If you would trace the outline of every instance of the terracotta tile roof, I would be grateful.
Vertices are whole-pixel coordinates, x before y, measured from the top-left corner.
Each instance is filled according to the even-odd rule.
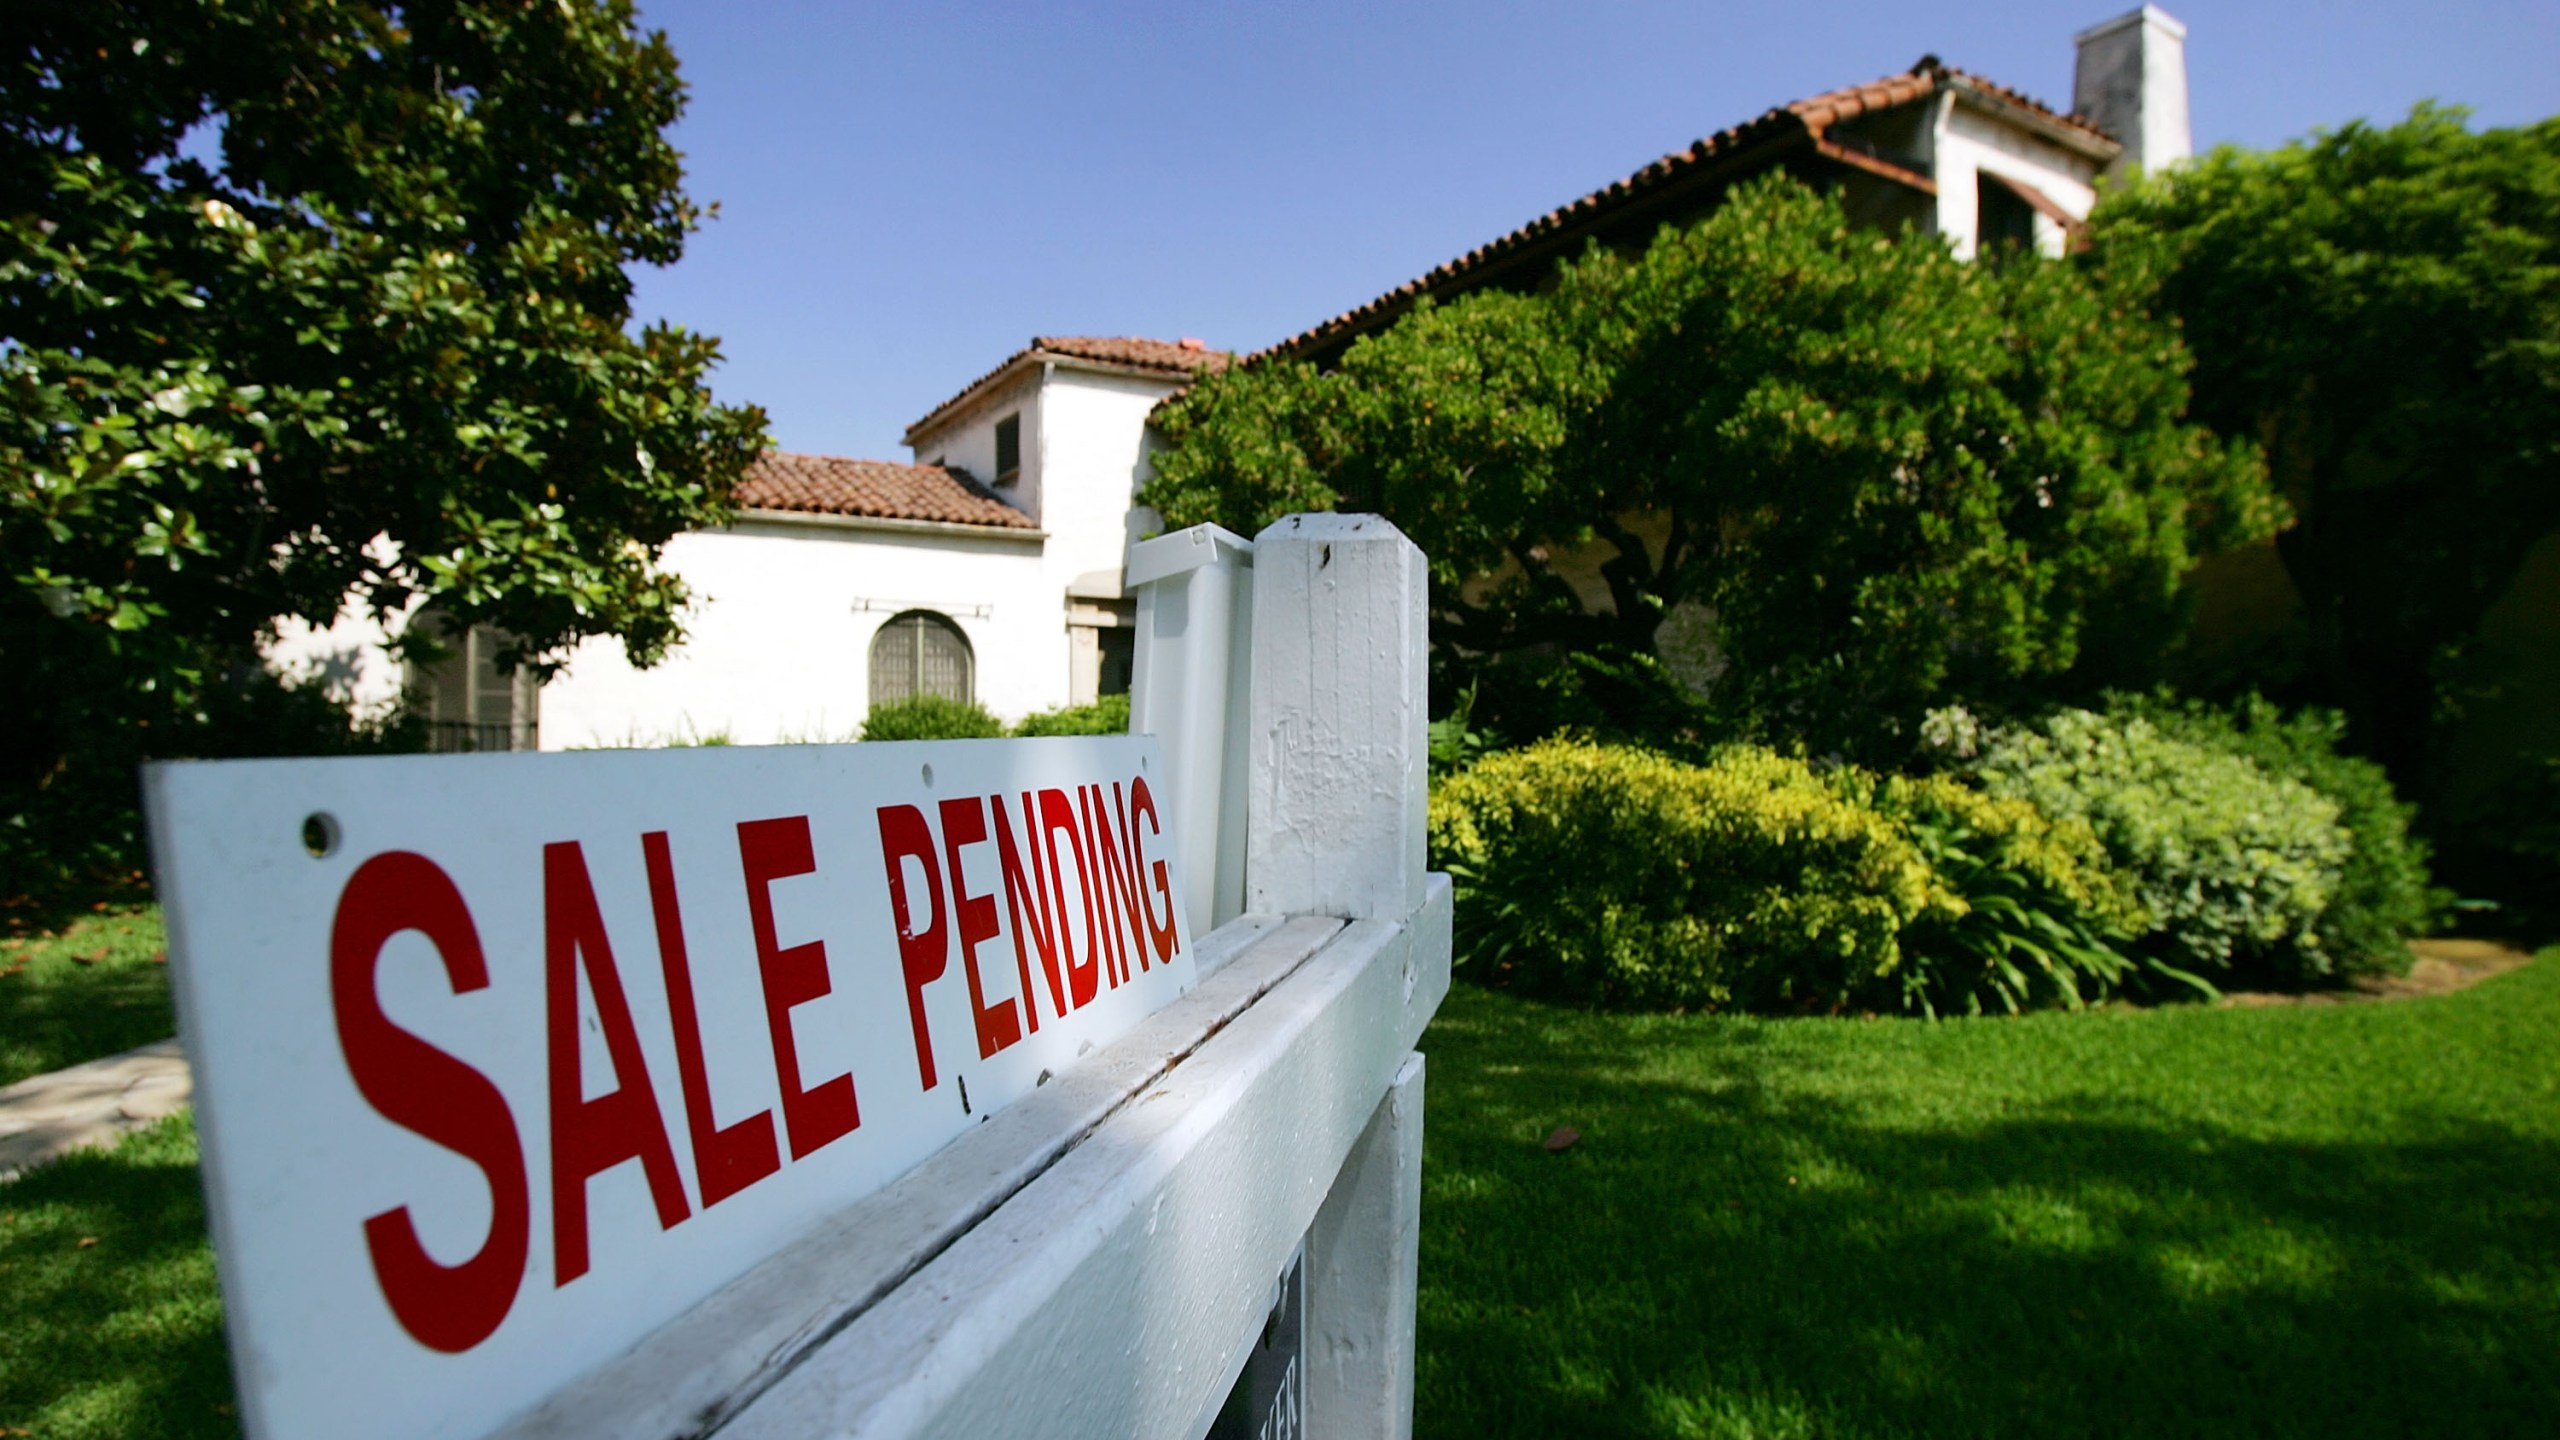
[[[1188,338],[1172,342],[1133,337],[1035,336],[1029,345],[973,381],[907,428],[906,437],[910,442],[924,429],[956,410],[984,388],[1018,366],[1044,359],[1066,359],[1186,378],[1203,371],[1221,371],[1235,358],[1231,352],[1211,348],[1201,341]]]
[[[1622,180],[1558,208],[1379,297],[1246,358],[1248,363],[1270,355],[1300,356],[1327,351],[1351,336],[1376,328],[1406,311],[1422,295],[1441,297],[1489,283],[1502,271],[1551,258],[1585,236],[1678,204],[1682,196],[1770,167],[1802,149],[1934,192],[1930,178],[1826,139],[1827,129],[1860,116],[1925,98],[1944,88],[1981,97],[2082,148],[2111,156],[2117,143],[2085,120],[2053,110],[2028,96],[1940,62],[1926,55],[1907,72],[1797,100],[1668,155]]]
[[[2119,139],[2084,117],[2074,113],[2060,111],[2018,90],[2002,85],[1976,73],[1945,65],[1934,56],[1924,56],[1913,71],[1932,71],[1952,88],[1996,100],[2066,131],[2074,132],[2104,149],[2110,157],[2121,148]]]
[[[775,450],[766,452],[749,467],[735,494],[741,509],[950,523],[1025,530],[1038,528],[1028,515],[1006,503],[965,473],[947,467],[813,455]]]
[[[1093,360],[1181,374],[1221,370],[1234,358],[1229,352],[1212,349],[1196,338],[1172,342],[1144,338],[1054,336],[1034,338],[1032,353]]]

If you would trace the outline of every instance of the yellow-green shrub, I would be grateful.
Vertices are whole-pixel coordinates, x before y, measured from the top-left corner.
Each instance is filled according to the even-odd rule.
[[[1482,981],[1563,999],[1623,1007],[1837,1009],[1874,990],[1903,960],[1898,936],[1914,919],[1960,906],[1898,824],[1799,762],[1755,747],[1732,747],[1707,765],[1687,765],[1645,751],[1561,738],[1490,756],[1435,788],[1429,812],[1432,857],[1459,881],[1459,954]]]

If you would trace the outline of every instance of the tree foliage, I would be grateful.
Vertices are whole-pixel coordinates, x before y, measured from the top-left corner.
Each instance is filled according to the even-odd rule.
[[[2224,148],[2110,200],[2092,219],[2099,247],[2149,253],[2167,273],[2161,295],[2197,357],[2198,415],[2226,435],[2257,440],[2300,520],[2277,539],[2284,564],[2307,607],[2316,697],[2347,709],[2362,744],[2406,780],[2416,774],[2452,655],[2514,576],[2528,548],[2560,524],[2560,121],[2472,133],[2458,110],[2422,106],[2398,126],[2352,124],[2267,153]]]
[[[1483,655],[1536,646],[1649,653],[1676,607],[1702,607],[1724,664],[1713,703],[1764,733],[1869,752],[1902,744],[1898,728],[1940,697],[1997,700],[2138,677],[2175,634],[2181,580],[2197,553],[2266,535],[2279,515],[2253,453],[2185,422],[2185,357],[2170,329],[2144,316],[2141,272],[2033,262],[1959,265],[1934,238],[1852,230],[1835,201],[1774,179],[1741,188],[1717,213],[1629,258],[1595,248],[1536,294],[1482,293],[1417,311],[1353,347],[1332,372],[1274,359],[1204,380],[1170,411],[1147,498],[1175,525],[1212,519],[1246,531],[1289,509],[1376,509],[1408,531],[1431,557],[1435,639]],[[1594,561],[1593,597],[1575,587],[1576,564]]]
[[[676,638],[685,592],[657,561],[667,538],[722,516],[734,480],[762,443],[761,412],[715,405],[703,383],[715,342],[663,324],[632,332],[628,264],[669,264],[700,219],[665,133],[685,95],[664,36],[638,34],[626,0],[395,4],[340,0],[126,0],[123,4],[23,6],[0,61],[0,646],[27,705],[10,707],[0,787],[17,819],[68,771],[168,751],[280,615],[327,624],[345,604],[388,616],[426,596],[456,624],[498,623],[537,664],[588,636],[615,635],[645,664]]]

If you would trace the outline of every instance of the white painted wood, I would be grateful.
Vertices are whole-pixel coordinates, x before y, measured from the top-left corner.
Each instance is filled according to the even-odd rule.
[[[830,1334],[717,1432],[727,1440],[857,1436],[1040,1437],[1073,1435],[1187,1440],[1200,1433],[1224,1396],[1237,1339],[1260,1323],[1271,1280],[1303,1236],[1446,989],[1450,892],[1446,877],[1431,877],[1423,904],[1405,922],[1358,921],[886,1297]],[[646,1434],[600,1426],[587,1433]]]
[[[1396,919],[1414,913],[1423,897],[1427,787],[1427,622],[1425,558],[1409,539],[1380,516],[1315,514],[1285,517],[1256,537],[1245,907],[1254,912]]]
[[[1306,961],[1342,929],[1342,921],[1254,916],[1223,926],[1198,942],[1196,989],[950,1145],[889,1187],[832,1215],[743,1277],[622,1355],[557,1392],[496,1434],[512,1440],[559,1440],[573,1436],[652,1437],[708,1434],[993,1210]]]
[[[1163,763],[1146,736],[880,745],[170,763],[147,768],[145,794],[182,1032],[195,1073],[207,1195],[246,1424],[261,1436],[480,1436],[747,1273],[813,1224],[883,1187],[1199,986],[1190,937],[1179,923],[1176,843],[1128,801],[1115,821],[1108,787],[1134,793]],[[986,817],[1027,790],[1085,815],[1089,838],[1118,829],[1120,856],[1097,865],[1046,835],[1057,929],[1091,919],[1128,937],[1116,984],[1090,967],[1062,1005],[1013,951],[1003,855]],[[1105,872],[1127,864],[1145,916],[1122,915]],[[712,1125],[750,1142],[724,1164]]]
[[[1247,748],[1242,720],[1249,700],[1252,542],[1206,523],[1133,545],[1126,580],[1137,596],[1137,630],[1132,695],[1132,733],[1156,735],[1164,748],[1168,805],[1185,846],[1183,873],[1187,912],[1195,930],[1207,930],[1242,913]]]
[[[1165,744],[1215,737],[1218,824],[1241,827],[1233,889],[1207,902],[1258,908],[1197,941],[1192,990],[1116,1039],[1070,1058],[1025,1095],[882,1188],[812,1222],[742,1277],[521,1413],[497,1433],[518,1440],[570,1437],[1093,1437],[1197,1440],[1225,1398],[1269,1306],[1274,1277],[1305,1247],[1309,1433],[1383,1438],[1410,1434],[1423,1082],[1414,1044],[1447,990],[1452,892],[1447,877],[1422,874],[1426,773],[1424,561],[1408,540],[1376,516],[1297,516],[1246,545],[1221,531],[1131,556],[1130,580],[1156,596],[1168,643],[1201,623],[1199,579],[1224,583],[1226,612],[1197,639],[1225,632],[1224,673],[1173,674],[1171,649],[1142,642],[1141,718],[1161,709]],[[1198,799],[1165,802],[1177,834]]]
[[[1306,1433],[1334,1440],[1407,1440],[1412,1433],[1425,1066],[1421,1054],[1408,1054],[1347,1160],[1308,1235]]]

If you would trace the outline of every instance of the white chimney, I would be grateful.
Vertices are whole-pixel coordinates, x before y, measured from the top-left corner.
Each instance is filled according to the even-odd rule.
[[[2121,177],[2137,171],[2156,170],[2192,154],[2184,44],[2187,26],[2155,6],[2147,5],[2078,33],[2073,109],[2123,144],[2125,152],[2107,173]]]

